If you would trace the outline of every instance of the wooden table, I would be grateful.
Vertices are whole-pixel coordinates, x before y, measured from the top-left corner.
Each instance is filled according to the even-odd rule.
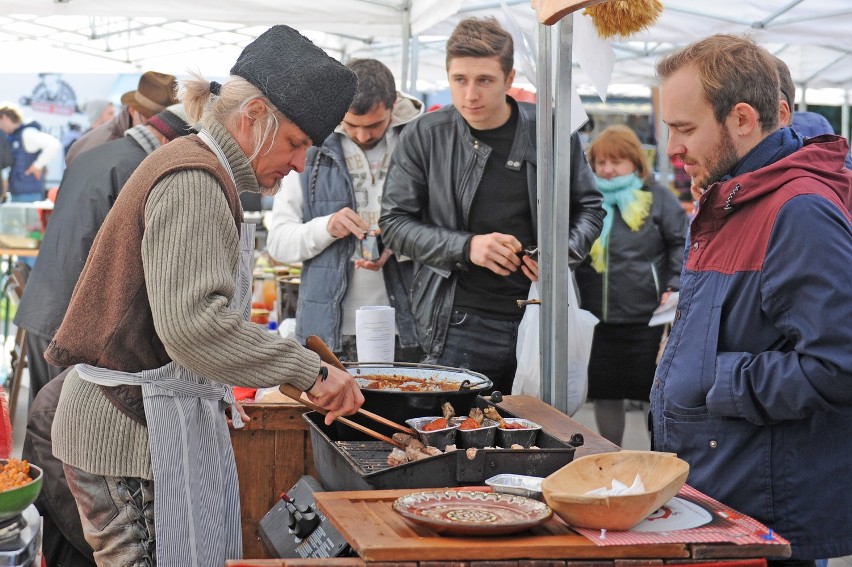
[[[583,564],[601,567],[639,567],[761,557],[789,553],[789,546],[773,545],[695,544],[660,544],[636,546],[598,546],[554,518],[529,533],[491,538],[447,537],[437,535],[427,528],[415,526],[391,510],[391,503],[400,495],[410,493],[410,489],[399,490],[315,493],[318,504],[359,554],[358,558],[313,559],[251,559],[227,562],[228,567],[310,567],[322,565],[346,567],[563,567]],[[244,557],[251,558],[268,558],[257,538],[257,522],[276,502],[281,492],[288,489],[303,474],[312,474],[313,464],[307,427],[300,415],[306,409],[295,403],[288,405],[246,406],[253,420],[244,431],[233,433],[243,504]],[[585,444],[576,449],[575,457],[621,449],[588,428],[537,399],[525,396],[507,396],[499,406],[513,414],[535,420],[551,435],[567,442],[576,433],[584,434]],[[297,460],[298,453],[307,459],[303,464]]]

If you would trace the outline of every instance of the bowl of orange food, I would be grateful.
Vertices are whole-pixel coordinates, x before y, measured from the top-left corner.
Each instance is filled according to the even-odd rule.
[[[12,459],[0,459],[0,522],[15,517],[36,500],[41,490],[43,478],[43,472],[40,467],[30,464],[26,460]]]

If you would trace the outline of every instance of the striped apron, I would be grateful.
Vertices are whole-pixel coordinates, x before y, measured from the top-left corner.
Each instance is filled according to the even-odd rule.
[[[208,379],[173,362],[160,368],[133,373],[120,372],[82,364],[75,366],[81,378],[100,385],[141,385],[148,431],[155,490],[154,505],[157,562],[159,566],[220,567],[226,560],[242,558],[239,488],[234,455],[223,410],[230,404],[233,426],[239,428],[244,425],[235,406],[232,387]],[[230,303],[231,308],[239,311],[246,321],[250,317],[255,225],[242,223],[240,229],[240,255],[237,269],[235,293]],[[219,147],[205,131],[199,135],[214,152],[233,178],[230,167]]]

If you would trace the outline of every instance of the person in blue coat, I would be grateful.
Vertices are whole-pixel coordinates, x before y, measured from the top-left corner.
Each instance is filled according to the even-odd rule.
[[[679,157],[703,194],[687,238],[679,301],[670,337],[651,388],[652,441],[654,450],[674,452],[690,463],[689,485],[769,526],[791,543],[793,563],[812,566],[815,559],[852,553],[852,494],[848,471],[852,468],[848,431],[852,430],[852,230],[852,173],[843,166],[848,147],[846,140],[832,135],[805,139],[793,129],[779,126],[779,80],[773,56],[747,38],[718,34],[689,45],[663,58],[656,66],[662,86],[662,116],[670,131],[667,155]]]

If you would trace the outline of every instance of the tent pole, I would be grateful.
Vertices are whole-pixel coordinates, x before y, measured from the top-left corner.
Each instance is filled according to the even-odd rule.
[[[551,215],[552,253],[550,296],[543,296],[545,308],[551,312],[550,343],[552,351],[551,363],[552,405],[564,413],[568,413],[569,343],[577,339],[568,335],[568,317],[569,309],[567,292],[573,284],[571,280],[569,239],[570,233],[571,156],[572,68],[573,12],[558,22],[559,40],[556,75],[555,128],[553,206],[547,213]]]
[[[798,105],[798,111],[808,111],[807,98],[807,83],[802,83],[802,95],[800,101]]]
[[[410,0],[406,0],[402,9],[402,45],[401,72],[400,76],[402,80],[401,89],[404,92],[410,92],[409,81],[409,54],[411,47],[411,11],[410,13],[411,4]]]
[[[844,100],[841,112],[841,134],[848,142],[850,137],[850,129],[849,125],[850,111],[850,90],[844,90]]]
[[[539,284],[543,305],[540,311],[539,333],[541,354],[540,363],[541,399],[548,404],[552,403],[551,377],[552,341],[550,330],[552,326],[552,313],[547,298],[553,296],[552,288],[553,244],[551,230],[551,212],[554,208],[552,203],[553,171],[553,154],[552,121],[553,117],[552,96],[553,90],[552,85],[551,28],[542,24],[538,24],[538,46],[535,78],[537,95],[536,115],[537,129],[537,163],[538,241],[540,252],[540,267]]]
[[[420,46],[419,37],[415,35],[411,39],[411,46],[412,50],[410,66],[410,78],[407,92],[416,96],[417,94],[417,88],[419,65]]]

